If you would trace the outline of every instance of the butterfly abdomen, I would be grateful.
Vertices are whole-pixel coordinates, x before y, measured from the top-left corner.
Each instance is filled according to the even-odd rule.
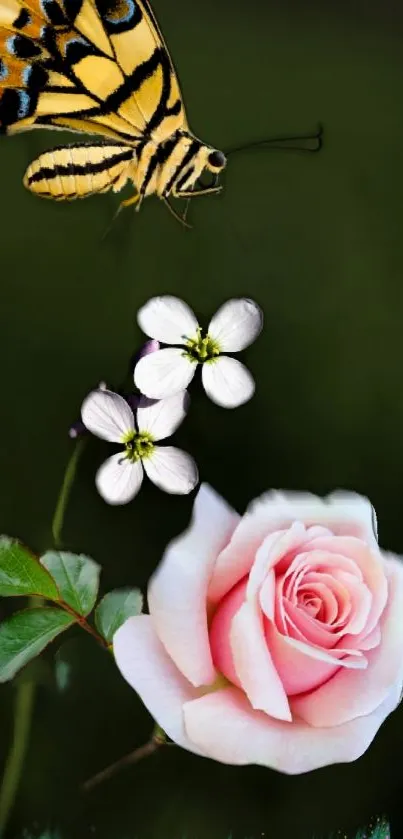
[[[134,149],[120,144],[100,144],[67,146],[53,149],[42,154],[28,167],[24,177],[24,186],[31,191],[43,197],[59,200],[71,200],[112,189],[116,192],[126,184]]]

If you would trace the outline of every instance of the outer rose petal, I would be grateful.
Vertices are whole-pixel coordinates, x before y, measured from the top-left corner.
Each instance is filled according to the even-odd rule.
[[[187,304],[180,299],[170,295],[151,298],[139,311],[137,317],[138,322],[143,332],[153,338],[168,344],[184,344],[188,339],[196,336],[198,324],[195,315]]]
[[[203,754],[203,751],[190,741],[186,734],[184,727],[182,707],[184,703],[196,697],[198,693],[179,672],[166,653],[155,632],[150,616],[141,615],[127,620],[114,635],[113,644],[114,653],[117,665],[125,679],[138,694],[152,716],[169,736],[179,745],[188,750],[197,754]]]
[[[211,654],[208,633],[206,606],[206,594],[211,571],[218,553],[230,537],[240,517],[206,484],[202,484],[194,504],[192,521],[187,531],[172,542],[166,550],[162,562],[151,579],[148,591],[148,600],[150,612],[157,633],[167,651],[179,669],[194,686],[212,683],[216,676]]]
[[[396,706],[399,701],[401,682],[393,686],[383,703],[367,716],[358,718],[341,726],[316,729],[302,722],[287,723],[272,719],[262,712],[253,710],[244,695],[236,688],[227,688],[201,697],[184,705],[185,730],[190,740],[211,758],[224,763],[237,765],[258,764],[290,774],[300,774],[329,764],[355,761],[366,751],[381,724]]]
[[[357,717],[370,714],[385,700],[394,684],[398,680],[403,681],[403,637],[402,626],[403,604],[403,562],[388,558],[386,565],[389,589],[389,597],[381,621],[381,641],[378,647],[365,653],[368,663],[367,670],[339,670],[333,678],[310,694],[294,698],[291,703],[292,711],[312,726],[338,726]]]
[[[292,522],[297,520],[303,522],[306,526],[315,525],[321,525],[330,529],[333,535],[352,535],[361,539],[372,547],[378,548],[375,511],[368,499],[355,493],[343,491],[334,492],[325,498],[321,498],[309,493],[300,493],[272,491],[263,495],[252,503],[247,511],[247,516],[251,516],[251,526],[266,528],[267,534],[274,530],[288,527]]]
[[[212,319],[208,328],[208,333],[213,340],[217,341],[221,352],[235,352],[240,351],[247,347],[258,337],[263,325],[263,313],[259,306],[252,300],[247,298],[229,300],[221,306]]]

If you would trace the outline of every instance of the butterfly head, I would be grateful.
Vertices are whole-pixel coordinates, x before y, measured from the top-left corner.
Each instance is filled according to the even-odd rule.
[[[206,169],[214,174],[218,174],[225,168],[227,161],[225,156],[222,152],[218,150],[212,149],[209,153],[206,160]]]

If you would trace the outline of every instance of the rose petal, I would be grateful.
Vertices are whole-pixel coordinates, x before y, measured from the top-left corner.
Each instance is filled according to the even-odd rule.
[[[196,463],[192,457],[178,448],[167,446],[162,447],[156,446],[152,449],[152,453],[143,460],[143,465],[149,479],[157,486],[164,491],[173,494],[188,494],[194,489],[198,482],[198,471]]]
[[[242,350],[251,344],[258,337],[263,325],[263,313],[259,306],[251,299],[243,298],[230,300],[221,306],[212,319],[208,328],[208,335],[219,344],[220,352],[236,352]]]
[[[179,393],[161,400],[151,400],[145,397],[141,397],[137,413],[137,424],[139,432],[148,432],[156,441],[164,439],[174,433],[185,417],[189,407],[190,401],[187,391],[183,391]]]
[[[157,636],[150,616],[143,615],[130,618],[116,631],[113,640],[113,649],[117,666],[128,683],[138,694],[152,716],[171,739],[184,748],[197,754],[203,754],[203,751],[190,741],[185,731],[183,717],[183,704],[197,697],[197,692],[179,672],[167,654]]]
[[[267,618],[274,621],[275,611],[275,576],[273,570],[268,572],[268,573],[261,587],[259,594],[259,600],[262,611]]]
[[[338,569],[334,571],[334,579],[341,582],[349,592],[351,603],[351,612],[343,631],[348,633],[357,635],[363,631],[368,624],[368,619],[372,604],[372,594],[364,582],[359,582],[355,576],[344,571]]]
[[[140,489],[143,478],[143,469],[140,461],[133,463],[125,457],[123,453],[119,452],[106,460],[99,469],[96,476],[96,485],[99,493],[108,504],[115,505],[125,504],[132,500],[137,494]]]
[[[185,390],[194,376],[197,366],[196,362],[192,362],[182,349],[176,348],[167,348],[155,352],[144,357],[137,364],[134,373],[134,381],[139,390],[150,399],[164,399]]]
[[[235,615],[239,610],[245,601],[246,597],[247,578],[243,579],[221,600],[212,618],[209,632],[209,636],[211,652],[214,664],[218,671],[222,673],[228,680],[239,687],[241,687],[241,683],[235,669],[233,656],[230,641],[230,636],[232,621]]]
[[[236,673],[250,701],[253,708],[264,711],[269,715],[277,719],[291,721],[291,714],[286,694],[282,683],[274,664],[265,638],[262,619],[256,607],[250,601],[243,604],[232,620],[230,635],[230,641],[234,664]]]
[[[82,421],[89,431],[102,439],[112,442],[121,442],[125,435],[134,430],[134,417],[131,409],[124,398],[110,390],[93,390],[82,403],[81,411]]]
[[[387,584],[385,574],[385,562],[378,548],[372,549],[360,539],[347,536],[341,536],[328,539],[317,539],[313,541],[312,546],[315,550],[325,551],[329,554],[341,554],[353,562],[360,571],[362,578],[372,593],[372,603],[367,622],[367,631],[371,631],[377,623],[386,603],[387,595]],[[335,562],[335,566],[339,565],[338,558]]]
[[[266,540],[267,530],[266,521],[258,521],[247,511],[236,529],[230,542],[217,559],[209,589],[209,597],[213,602],[217,602],[241,579],[253,568],[251,576],[249,589],[257,589],[262,583],[269,567],[273,567],[287,551],[300,546],[318,532],[315,528],[306,530],[303,524],[295,521],[289,530],[270,532]]]
[[[194,314],[188,305],[180,299],[170,295],[151,298],[138,312],[137,319],[140,327],[144,333],[153,338],[168,344],[184,344],[188,340],[196,337],[198,324]]]
[[[292,696],[313,689],[322,684],[336,672],[339,666],[337,660],[326,661],[309,657],[301,650],[294,647],[289,643],[289,639],[280,633],[272,623],[267,620],[265,630],[267,642],[275,665],[288,696]]]
[[[401,682],[393,687],[384,702],[368,716],[359,718],[343,725],[329,728],[315,729],[299,721],[288,723],[272,719],[262,712],[254,711],[243,694],[236,688],[226,688],[185,703],[184,708],[185,728],[190,740],[212,759],[228,764],[242,765],[255,764],[266,766],[288,774],[300,774],[331,764],[355,761],[366,751],[383,721],[395,708],[399,700]]]
[[[216,678],[209,645],[206,607],[206,594],[212,567],[220,550],[230,537],[240,517],[206,484],[202,484],[194,504],[192,521],[187,531],[172,542],[166,550],[161,564],[151,579],[148,592],[149,607],[157,633],[166,649],[181,672],[196,686],[210,683]]]
[[[202,364],[202,383],[207,394],[211,400],[222,407],[229,408],[235,408],[250,400],[255,390],[255,385],[253,377],[244,365],[237,360],[226,356],[220,356]]]
[[[368,499],[351,492],[339,491],[323,498],[307,493],[302,493],[270,491],[254,501],[248,508],[247,514],[250,519],[250,528],[258,528],[267,535],[276,530],[287,528],[295,521],[302,521],[307,527],[311,525],[321,525],[330,529],[332,534],[356,536],[377,549],[375,513]]]
[[[395,681],[403,672],[403,635],[401,630],[403,609],[403,565],[401,561],[389,560],[386,565],[388,581],[389,595],[387,604],[381,620],[381,641],[377,648],[367,651],[368,666],[366,670],[347,671],[343,668],[332,679],[312,693],[293,700],[292,711],[312,726],[318,727],[331,725],[338,726],[356,717],[369,714],[384,701]]]

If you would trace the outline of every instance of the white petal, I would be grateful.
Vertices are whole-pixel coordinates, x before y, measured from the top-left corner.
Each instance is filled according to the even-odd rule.
[[[140,461],[133,463],[126,458],[123,453],[119,452],[106,460],[97,472],[96,479],[96,485],[99,493],[107,503],[114,505],[124,504],[133,499],[138,492],[141,486],[143,478],[143,469]]]
[[[121,442],[124,435],[134,429],[134,417],[131,409],[123,397],[109,390],[104,389],[93,391],[87,396],[82,405],[81,412],[82,421],[88,430],[95,435],[105,440],[112,442]]]
[[[239,520],[238,516],[210,486],[202,484],[194,503],[192,518],[188,529],[168,544],[161,562],[150,581],[147,596],[150,614],[158,636],[168,654],[185,677],[195,686],[211,684],[217,675],[212,660],[209,636],[207,608],[207,589],[213,566],[220,551],[229,540]]]
[[[234,408],[239,406],[248,401],[253,395],[255,388],[253,377],[244,365],[235,359],[225,356],[221,356],[211,361],[204,363],[202,369],[202,379],[203,385],[208,396],[217,404],[226,408]]]
[[[137,413],[137,425],[140,433],[147,432],[152,436],[154,440],[161,440],[171,435],[181,423],[185,417],[189,406],[190,400],[187,391],[183,391],[179,393],[161,400],[151,400],[146,397],[141,397]]]
[[[199,755],[204,753],[188,739],[184,727],[183,704],[197,698],[198,692],[177,669],[162,645],[154,629],[151,618],[147,615],[141,615],[127,620],[118,630],[113,637],[113,647],[116,663],[126,681],[138,694],[152,716],[169,736],[180,746]]]
[[[178,348],[166,348],[143,357],[136,366],[134,374],[134,380],[137,387],[143,394],[151,399],[162,399],[185,390],[195,374],[197,364],[184,355],[183,350]]]
[[[151,455],[143,460],[143,465],[146,472],[151,481],[161,489],[169,493],[176,494],[188,494],[193,490],[198,481],[198,472],[196,464],[192,457],[181,450],[171,446],[163,447],[156,446]]]
[[[230,300],[223,304],[212,319],[208,328],[208,334],[218,343],[220,352],[236,352],[242,350],[253,342],[261,331],[263,324],[263,313],[259,306],[252,300],[246,298]]]
[[[196,336],[198,324],[194,314],[187,304],[178,298],[169,295],[151,298],[139,311],[137,317],[140,328],[150,337],[168,344],[185,344],[187,340]]]

